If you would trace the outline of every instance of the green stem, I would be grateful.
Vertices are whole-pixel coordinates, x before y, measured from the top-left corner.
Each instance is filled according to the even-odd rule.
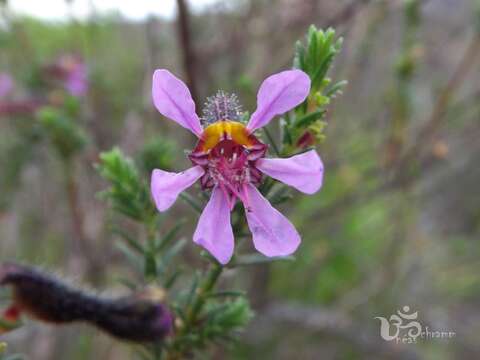
[[[156,217],[154,216],[149,218],[145,225],[146,227],[147,244],[144,259],[145,257],[144,270],[144,274],[147,281],[152,282],[156,281],[158,276],[157,269],[157,263],[155,255],[156,233]]]
[[[211,267],[207,272],[206,276],[202,284],[197,291],[197,295],[187,315],[187,319],[186,330],[189,327],[194,325],[198,317],[202,310],[208,296],[214,287],[216,283],[222,272],[223,268],[220,264],[216,263],[212,263]]]
[[[205,275],[205,277],[202,283],[197,290],[192,304],[187,312],[185,323],[179,332],[172,346],[167,352],[166,357],[167,360],[172,360],[183,359],[184,351],[189,349],[182,349],[181,338],[191,333],[201,313],[209,295],[215,286],[224,268],[217,262],[212,262]]]
[[[269,131],[265,126],[263,129],[263,130],[270,144],[271,144],[274,151],[277,157],[280,157],[280,152],[274,140]]]

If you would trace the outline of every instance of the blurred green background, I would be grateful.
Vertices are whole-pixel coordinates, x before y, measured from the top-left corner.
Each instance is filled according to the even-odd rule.
[[[0,24],[0,72],[12,75],[15,84],[11,94],[0,99],[0,104],[40,98],[55,102],[56,93],[39,81],[39,72],[64,53],[82,57],[88,67],[89,89],[86,95],[72,104],[72,114],[89,138],[67,170],[50,142],[43,140],[37,117],[27,113],[16,115],[0,112],[0,261],[13,259],[57,270],[85,285],[85,265],[69,241],[78,231],[83,232],[102,259],[104,279],[96,288],[122,291],[116,277],[130,272],[109,228],[111,213],[95,194],[106,186],[93,167],[100,153],[116,145],[139,162],[147,182],[152,166],[181,170],[189,164],[183,150],[191,148],[195,140],[175,124],[161,117],[151,103],[151,76],[155,68],[167,68],[190,83],[200,110],[205,98],[220,89],[236,93],[246,110],[254,111],[256,90],[264,77],[291,66],[295,41],[304,37],[310,23],[322,28],[332,27],[344,38],[343,49],[335,60],[330,78],[350,82],[329,107],[325,139],[318,149],[326,167],[323,189],[315,196],[299,196],[281,208],[295,224],[304,238],[295,260],[237,270],[224,278],[247,288],[257,315],[233,347],[213,352],[214,359],[472,359],[480,357],[480,248],[479,244],[480,226],[480,120],[480,14],[477,2],[468,0],[388,1],[243,0],[219,2],[191,12],[187,2],[184,15],[168,19],[152,16],[135,20],[116,14],[92,13],[86,17],[49,21],[18,15],[3,1]],[[83,325],[57,328],[31,323],[3,337],[12,351],[24,354],[26,359],[132,359],[131,348]],[[399,344],[381,339],[379,316],[387,318],[406,305],[418,313],[418,321],[429,328],[456,332],[454,339],[419,339],[416,344]],[[197,217],[181,203],[173,208],[173,216],[187,219],[181,234],[189,240]],[[185,252],[186,261],[197,262],[198,250],[192,243]],[[72,222],[72,204],[81,214],[81,224]],[[272,122],[270,129],[275,133],[278,127]],[[76,191],[67,191],[73,182]]]

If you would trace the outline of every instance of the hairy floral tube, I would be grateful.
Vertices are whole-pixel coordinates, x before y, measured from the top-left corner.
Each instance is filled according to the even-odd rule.
[[[149,297],[147,293],[121,298],[102,298],[68,285],[58,278],[33,268],[15,264],[5,264],[0,267],[0,286],[11,286],[13,293],[13,303],[5,314],[19,313],[27,314],[35,319],[50,323],[63,324],[81,321],[94,325],[113,336],[125,340],[137,342],[150,342],[162,340],[172,332],[173,324],[173,316],[165,305]]]

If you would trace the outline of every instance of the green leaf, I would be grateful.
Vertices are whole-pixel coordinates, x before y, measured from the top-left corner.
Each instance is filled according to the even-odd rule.
[[[136,221],[145,222],[149,221],[157,214],[150,197],[150,191],[144,179],[140,178],[138,170],[132,160],[124,155],[117,147],[111,150],[100,154],[100,163],[95,166],[97,170],[103,178],[110,182],[110,187],[106,190],[100,193],[100,197],[110,202],[114,210]]]
[[[187,321],[186,320],[186,315],[182,307],[180,307],[180,305],[176,303],[171,303],[173,304],[170,304],[171,309],[178,315],[183,322]]]
[[[201,213],[202,213],[203,209],[199,202],[189,194],[186,192],[184,192],[180,194],[180,198],[182,199],[192,207],[196,212]]]
[[[150,174],[155,169],[171,170],[174,164],[173,164],[175,157],[175,152],[177,151],[175,143],[168,139],[162,137],[157,134],[154,138],[146,142],[136,157],[137,162],[145,174]]]
[[[341,49],[342,39],[340,38],[335,42],[335,31],[330,28],[325,31],[319,30],[313,25],[308,30],[306,45],[305,46],[300,42],[296,43],[295,48],[294,67],[300,68],[310,76],[312,84],[311,91],[313,92],[321,90],[324,83],[324,79],[334,58]],[[304,106],[304,111],[307,111]]]
[[[301,41],[299,39],[295,44],[295,53],[293,67],[301,70],[305,71],[305,62],[304,47]]]
[[[163,271],[164,271],[173,258],[181,252],[186,245],[188,240],[184,239],[180,239],[178,242],[171,247],[165,252],[164,256],[161,257],[161,261],[159,265],[159,268]]]
[[[309,72],[313,72],[316,65],[316,61],[318,56],[317,52],[318,46],[318,40],[317,36],[318,32],[315,27],[316,26],[311,26],[309,30],[308,52],[308,57],[310,64]]]
[[[270,133],[267,127],[263,127],[262,129],[268,140],[268,141],[272,148],[274,152],[277,157],[280,157],[280,152],[277,146],[273,137]]]
[[[144,254],[145,250],[140,242],[134,239],[127,233],[121,229],[117,227],[112,228],[112,233],[115,234],[119,235],[124,242],[133,250],[134,250],[140,254]]]
[[[280,121],[281,129],[282,133],[281,137],[282,139],[284,144],[289,144],[290,146],[293,142],[292,130],[291,129],[290,122],[288,122],[285,118],[281,118]],[[291,113],[294,114],[294,112]]]
[[[269,196],[269,200],[272,205],[276,205],[281,203],[287,200],[292,198],[291,194],[289,194],[290,190],[290,188],[285,186],[281,186],[281,187],[274,192],[273,192],[271,196]]]
[[[40,124],[45,135],[63,158],[69,158],[83,149],[88,141],[87,135],[82,128],[69,117],[68,117],[59,110],[51,107],[45,107],[39,111],[37,116]]]
[[[246,293],[243,291],[217,291],[219,292],[215,292],[208,295],[208,297],[214,298],[223,297],[237,297],[246,296]]]
[[[200,276],[199,271],[195,272],[192,281],[192,283],[185,299],[185,308],[188,308],[192,303],[197,291],[199,284],[200,280]]]
[[[305,115],[297,120],[295,124],[296,129],[302,129],[306,128],[318,120],[323,118],[323,117],[326,113],[326,109],[322,109],[310,113]]]
[[[152,280],[156,279],[158,274],[157,267],[157,262],[155,256],[155,254],[151,252],[146,252],[144,258],[144,274],[147,279]]]
[[[203,335],[210,339],[221,338],[228,338],[233,335],[233,332],[240,330],[247,325],[249,321],[253,318],[253,313],[247,300],[243,297],[236,298],[236,300],[218,304],[216,303],[210,303],[207,310],[206,320],[202,330],[203,330]]]
[[[348,84],[348,81],[344,80],[345,81],[340,81],[331,86],[325,93],[325,96],[333,98],[338,94],[340,94],[345,86]]]
[[[115,245],[116,247],[127,259],[137,270],[142,271],[143,267],[143,256],[140,256],[124,243],[117,242]]]
[[[179,276],[182,274],[183,270],[184,269],[177,269],[169,278],[168,277],[164,283],[164,287],[167,289],[170,289],[175,283]]]
[[[156,253],[159,253],[165,249],[175,238],[178,234],[181,229],[185,224],[185,220],[181,220],[171,229],[162,237],[157,241],[155,248]]]

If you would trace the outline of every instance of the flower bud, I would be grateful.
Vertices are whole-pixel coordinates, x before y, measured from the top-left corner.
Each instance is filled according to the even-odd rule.
[[[119,298],[102,298],[68,285],[62,280],[32,268],[14,264],[6,264],[0,267],[0,285],[11,286],[13,290],[13,306],[21,312],[29,315],[35,319],[51,323],[63,324],[79,321],[87,322],[116,337],[125,340],[139,342],[161,341],[172,332],[174,320],[173,316],[166,306],[152,298],[146,298],[143,293],[140,297],[136,295]]]

